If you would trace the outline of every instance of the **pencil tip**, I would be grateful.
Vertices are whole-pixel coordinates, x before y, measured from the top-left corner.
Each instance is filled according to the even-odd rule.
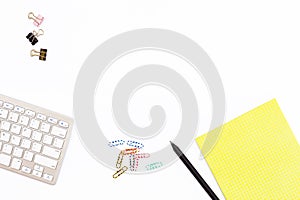
[[[174,149],[172,150],[176,152],[175,153],[179,156],[181,156],[183,154],[177,145],[176,145],[171,141],[170,141],[172,149]]]

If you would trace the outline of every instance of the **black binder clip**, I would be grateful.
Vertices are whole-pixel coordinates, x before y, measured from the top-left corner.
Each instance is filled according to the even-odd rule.
[[[39,29],[38,32],[34,31],[28,34],[26,37],[32,45],[35,45],[38,41],[37,37],[38,37],[44,34],[44,31],[41,29]]]
[[[39,56],[39,60],[46,61],[47,51],[47,49],[42,49],[41,47],[40,52],[37,51],[33,49],[30,53],[31,57],[35,56]]]

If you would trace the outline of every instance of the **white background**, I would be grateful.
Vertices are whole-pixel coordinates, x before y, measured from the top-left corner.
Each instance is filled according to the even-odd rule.
[[[226,122],[272,99],[276,98],[297,138],[300,142],[300,102],[299,87],[300,19],[300,4],[298,0],[273,1],[262,0],[244,1],[236,0],[220,1],[210,1],[196,0],[190,1],[168,0],[137,0],[83,1],[76,0],[72,1],[2,1],[0,8],[1,34],[0,41],[0,93],[72,116],[73,87],[81,65],[92,50],[109,38],[125,31],[140,28],[162,28],[177,31],[191,38],[204,48],[216,65],[223,81],[226,95]],[[75,127],[74,129],[58,182],[55,186],[50,186],[4,170],[0,170],[0,199],[76,199],[80,198],[99,199],[105,198],[116,199],[172,199],[210,199],[180,161],[166,169],[153,174],[141,175],[124,175],[116,180],[112,179],[113,171],[105,167],[93,159],[82,146]],[[32,58],[28,55],[32,48],[25,36],[36,27],[26,17],[30,11],[44,15],[45,20],[41,27],[45,30],[45,35],[40,37],[35,49],[48,48],[47,62],[39,61],[37,57]],[[188,157],[220,197],[220,192],[208,168],[203,161],[199,161],[199,150],[194,142],[187,153]],[[207,131],[207,123],[204,119],[203,127],[199,127],[199,136]]]

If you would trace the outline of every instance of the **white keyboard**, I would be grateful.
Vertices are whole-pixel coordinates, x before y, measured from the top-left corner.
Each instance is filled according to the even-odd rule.
[[[62,115],[18,100],[5,96],[0,94],[0,168],[6,169],[46,183],[54,185],[56,183],[71,133],[73,122],[71,118]]]

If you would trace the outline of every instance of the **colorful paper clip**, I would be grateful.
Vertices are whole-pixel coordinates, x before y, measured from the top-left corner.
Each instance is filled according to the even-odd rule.
[[[140,150],[137,148],[131,148],[123,150],[123,154],[126,155],[130,155],[138,153]]]
[[[41,29],[39,29],[37,33],[34,29],[34,31],[29,33],[26,37],[32,45],[35,45],[38,41],[37,37],[38,37],[44,34],[44,31]]]
[[[139,163],[139,159],[136,158],[135,155],[130,155],[129,166],[130,164],[130,171],[137,171],[137,170]]]
[[[116,167],[117,169],[121,168],[122,163],[124,156],[123,151],[120,151],[119,155],[118,156],[117,162],[116,163]]]
[[[115,140],[110,142],[107,144],[111,147],[120,146],[118,145],[122,145],[126,142],[123,140]]]
[[[35,16],[33,12],[31,12],[28,14],[28,18],[33,20],[34,21],[33,24],[38,27],[41,25],[44,20],[44,17],[40,16],[42,15]]]
[[[124,166],[119,170],[114,173],[116,174],[113,174],[113,178],[115,179],[119,177],[121,175],[127,171],[128,167]]]
[[[141,153],[139,154],[135,154],[135,158],[138,159],[145,158],[149,158],[150,156],[150,154],[148,153]]]
[[[148,164],[146,167],[147,170],[150,171],[148,170],[153,170],[159,168],[163,166],[163,163],[161,162],[156,162],[154,163]]]
[[[46,61],[47,51],[47,49],[42,49],[41,47],[40,52],[37,51],[33,49],[30,53],[31,57],[35,56],[39,56],[39,60]]]
[[[130,171],[136,171],[135,160],[135,159],[134,155],[129,155],[129,163]]]
[[[139,160],[143,158],[149,158],[150,156],[150,154],[148,153],[143,153],[139,154],[130,154],[129,157],[129,161],[130,171],[137,171],[137,169],[139,165]]]
[[[134,154],[134,162],[135,160],[134,165],[134,171],[137,171],[137,169],[139,165],[139,158],[137,158]]]
[[[130,140],[128,140],[127,143],[128,146],[136,147],[137,148],[142,149],[144,146],[142,143]]]

